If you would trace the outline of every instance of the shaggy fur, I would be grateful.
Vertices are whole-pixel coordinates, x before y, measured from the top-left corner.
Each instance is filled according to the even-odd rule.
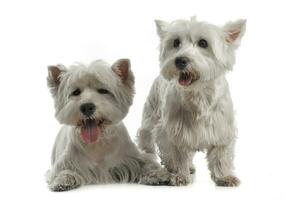
[[[49,74],[47,79],[50,90],[55,101],[56,118],[63,125],[56,139],[52,155],[52,167],[47,174],[47,180],[49,187],[52,191],[63,191],[72,189],[87,184],[111,183],[116,182],[133,182],[145,184],[162,184],[170,180],[169,174],[166,170],[162,169],[158,163],[154,161],[153,156],[148,154],[140,153],[130,138],[122,120],[126,115],[132,103],[134,92],[134,77],[130,67],[130,63],[128,59],[121,59],[114,63],[111,68],[106,62],[98,60],[86,67],[80,64],[72,66],[68,69],[62,65],[52,66],[48,68]],[[82,106],[88,104],[93,104],[96,109],[87,109]],[[89,130],[90,136],[86,134]]]
[[[222,27],[197,21],[195,17],[190,20],[178,20],[171,23],[156,20],[157,29],[160,40],[160,66],[161,74],[155,79],[144,107],[142,125],[138,132],[138,140],[140,148],[149,153],[156,153],[155,142],[159,150],[159,156],[168,170],[176,174],[173,185],[186,185],[191,181],[188,173],[195,171],[192,162],[195,151],[207,151],[208,168],[215,183],[220,186],[236,186],[240,183],[233,173],[233,157],[236,131],[233,108],[228,85],[225,76],[226,72],[231,71],[235,61],[235,51],[240,44],[241,39],[245,31],[245,20],[240,20],[228,23]]]

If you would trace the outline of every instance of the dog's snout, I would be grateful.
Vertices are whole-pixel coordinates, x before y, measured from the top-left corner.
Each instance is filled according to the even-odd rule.
[[[86,104],[82,104],[80,107],[80,110],[85,116],[90,117],[95,112],[96,108],[96,106],[92,103],[84,103]]]
[[[177,57],[175,60],[176,69],[177,67],[179,70],[183,70],[187,65],[189,63],[189,59],[186,57]]]

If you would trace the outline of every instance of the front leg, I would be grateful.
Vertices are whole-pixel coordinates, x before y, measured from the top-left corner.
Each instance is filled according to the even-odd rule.
[[[228,145],[220,146],[214,146],[209,149],[207,154],[208,166],[209,169],[211,173],[211,177],[218,187],[219,186],[227,186],[231,187],[240,185],[240,180],[235,176],[233,174],[234,164],[233,166],[234,150],[234,142],[233,142]]]
[[[57,192],[66,191],[77,188],[77,187],[81,186],[82,182],[83,182],[81,176],[77,174],[77,173],[70,170],[63,170],[58,173],[53,180],[49,185],[49,188],[53,191]]]
[[[183,151],[179,148],[173,145],[172,145],[168,147],[169,151],[161,152],[160,156],[162,160],[162,162],[165,166],[173,175],[171,176],[170,185],[178,186],[187,185],[192,181],[190,176],[190,172],[189,167],[190,167],[189,162],[190,161],[189,156],[189,152]]]
[[[159,165],[159,167],[155,169],[156,168],[149,168],[143,169],[143,174],[142,172],[141,178],[139,182],[140,184],[151,185],[155,185],[153,186],[160,185],[169,185],[171,180],[171,174],[166,170],[168,169],[162,168]]]

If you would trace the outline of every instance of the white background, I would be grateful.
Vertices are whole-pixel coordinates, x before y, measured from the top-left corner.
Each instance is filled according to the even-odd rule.
[[[287,175],[288,167],[287,156],[288,90],[287,41],[288,35],[287,22],[288,16],[285,1],[213,1],[178,0],[174,1],[122,1],[85,1],[59,1],[16,1],[0,1],[0,83],[1,87],[0,120],[1,125],[0,154],[0,199],[113,199],[117,198],[138,199],[236,199],[288,199]],[[239,132],[236,153],[236,171],[242,182],[240,188],[216,188],[209,177],[204,153],[198,153],[195,159],[196,169],[196,179],[193,185],[185,187],[158,187],[131,185],[86,186],[70,192],[54,193],[49,191],[43,176],[50,165],[50,155],[56,134],[60,126],[54,117],[53,101],[46,86],[47,65],[61,63],[69,65],[76,61],[88,63],[94,59],[102,58],[112,61],[124,57],[130,58],[136,79],[136,97],[128,115],[124,120],[133,140],[140,124],[143,105],[153,80],[159,72],[158,57],[158,39],[155,28],[154,19],[174,20],[180,18],[188,18],[193,15],[197,15],[198,19],[221,25],[227,21],[242,18],[247,18],[247,30],[237,54],[237,62],[232,73],[228,77],[235,106]]]

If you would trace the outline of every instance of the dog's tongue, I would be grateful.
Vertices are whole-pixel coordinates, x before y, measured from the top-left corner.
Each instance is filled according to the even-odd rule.
[[[192,80],[192,78],[190,74],[187,74],[181,73],[178,82],[179,80],[179,84],[183,86],[189,86],[191,84]]]
[[[82,127],[81,132],[81,136],[84,143],[89,144],[97,141],[99,135],[101,131],[100,127],[98,125],[97,127],[97,122],[93,120],[94,121],[90,120],[92,121],[87,121],[85,125]]]

